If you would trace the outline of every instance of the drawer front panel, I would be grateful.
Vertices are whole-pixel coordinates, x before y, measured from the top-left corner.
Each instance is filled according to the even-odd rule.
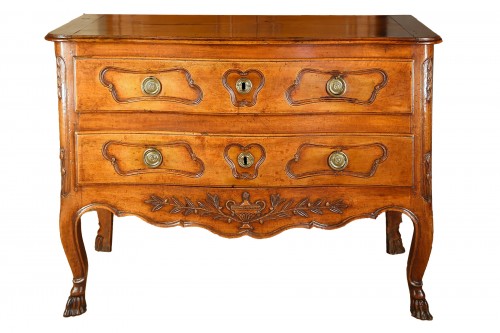
[[[329,186],[333,185],[412,186],[413,137],[409,136],[363,136],[359,135],[275,136],[213,136],[145,133],[141,134],[121,134],[77,133],[77,181],[79,185],[94,184],[168,184],[202,186],[228,186],[251,187],[288,186]]]
[[[142,111],[228,114],[245,113],[354,113],[358,112],[383,113],[412,113],[412,62],[408,60],[379,60],[367,59],[333,60],[246,61],[172,60],[76,58],[76,86],[77,94],[76,107],[78,112],[89,112],[106,111],[113,112]]]

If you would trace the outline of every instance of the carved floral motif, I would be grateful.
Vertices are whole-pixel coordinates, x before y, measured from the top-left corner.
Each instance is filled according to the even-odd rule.
[[[59,102],[59,106],[61,114],[66,114],[67,110],[67,102],[66,79],[66,65],[64,60],[61,56],[57,56],[56,59],[57,86],[57,90]],[[61,197],[66,197],[70,191],[69,186],[67,164],[67,159],[68,157],[64,148],[65,147],[60,147],[60,162],[61,184],[61,191],[60,193]],[[64,139],[62,139],[61,145],[68,144],[68,142],[64,142]],[[63,138],[65,137],[63,134]]]
[[[433,58],[431,57],[426,59],[423,64],[423,76],[424,83],[423,87],[424,91],[424,97],[427,103],[432,101],[433,85]]]
[[[430,115],[432,105],[433,85],[433,58],[429,57],[422,63],[423,87],[424,107],[425,113]],[[430,203],[432,200],[432,156],[430,151],[429,151],[423,155],[423,182],[422,195],[425,200]],[[424,137],[425,140],[425,134]]]
[[[241,204],[231,200],[227,200],[223,205],[218,195],[208,193],[205,200],[196,201],[185,197],[183,201],[174,196],[165,198],[154,195],[144,202],[152,205],[152,212],[157,211],[167,207],[171,207],[169,214],[177,214],[182,213],[185,217],[194,214],[209,217],[215,220],[222,220],[228,223],[236,222],[241,224],[240,229],[254,229],[250,224],[258,222],[262,224],[266,221],[287,218],[294,216],[309,217],[310,214],[316,214],[321,215],[328,213],[342,214],[349,206],[341,199],[330,201],[323,199],[318,199],[313,201],[306,197],[296,202],[292,199],[286,199],[277,194],[270,195],[269,201],[259,200],[251,203],[249,192],[243,192]]]
[[[64,59],[62,57],[58,56],[56,59],[57,73],[57,84],[58,98],[61,100],[65,99],[66,95],[66,91],[65,87],[66,83],[66,68]]]

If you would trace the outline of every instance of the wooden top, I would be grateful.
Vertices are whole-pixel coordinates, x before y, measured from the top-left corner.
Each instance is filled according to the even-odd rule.
[[[374,16],[199,16],[177,15],[105,15],[85,14],[49,33],[45,39],[53,41],[77,40],[81,41],[106,40],[157,40],[161,41],[219,43],[217,42],[232,43],[259,42],[276,43],[323,43],[327,42],[342,43],[440,43],[441,38],[412,16],[408,15]]]

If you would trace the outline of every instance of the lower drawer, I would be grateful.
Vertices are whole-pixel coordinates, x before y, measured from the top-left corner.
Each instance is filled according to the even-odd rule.
[[[78,185],[97,184],[159,184],[172,185],[257,187],[290,186],[367,185],[384,186],[412,186],[413,136],[380,135],[376,136],[346,135],[280,136],[236,136],[152,133],[129,134],[121,133],[77,133],[77,181]]]

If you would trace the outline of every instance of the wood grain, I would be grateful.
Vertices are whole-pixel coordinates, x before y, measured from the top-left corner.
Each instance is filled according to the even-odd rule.
[[[410,15],[389,16],[385,15],[373,16],[247,16],[186,15],[182,16],[162,15],[84,15],[71,23],[51,32],[45,38],[49,40],[90,40],[95,39],[132,40],[179,41],[252,41],[269,43],[276,41],[299,42],[338,42],[353,43],[357,42],[386,43],[437,43],[441,42],[441,38]]]
[[[412,113],[412,62],[397,60],[341,60],[337,59],[317,60],[300,60],[292,59],[285,61],[268,60],[259,62],[243,61],[236,59],[225,61],[191,60],[173,60],[77,58],[76,67],[77,112],[124,112],[128,111],[202,113],[235,114],[254,113],[264,114],[289,113],[342,113],[357,112]],[[239,103],[235,97],[229,94],[224,84],[224,79],[229,71],[235,71],[253,69],[252,75],[257,69],[263,78],[254,75],[250,77],[254,82],[254,88],[249,96],[237,94],[237,98],[246,98]],[[332,77],[331,72],[345,72],[348,88],[345,96],[333,100],[326,92],[327,81]],[[141,91],[141,81],[148,76],[157,76],[162,83],[162,92],[157,96],[145,96]],[[236,77],[230,77],[225,83],[235,90]],[[298,73],[310,68],[320,72],[312,73],[298,77]],[[314,106],[291,102],[315,99]],[[371,103],[356,103],[344,99],[348,97]],[[185,73],[166,71],[173,68],[181,69]],[[186,80],[186,72],[193,83],[189,86]],[[286,93],[295,82],[295,90]],[[356,71],[361,71],[364,75],[355,75]],[[343,103],[333,103],[342,99]]]
[[[413,138],[409,136],[274,136],[251,136],[178,135],[174,133],[148,134],[96,134],[79,132],[77,136],[77,181],[80,186],[91,184],[152,184],[204,186],[237,186],[242,187],[273,186],[366,185],[395,186],[411,186],[413,173],[411,161]],[[235,178],[231,168],[223,157],[226,147],[232,144],[249,145],[257,143],[265,149],[266,157],[260,168],[258,176],[253,179]],[[331,152],[341,149],[349,155],[349,166],[343,172],[333,172],[328,163],[328,158]],[[163,154],[163,163],[156,169],[147,168],[142,159],[143,152],[149,147],[158,148]],[[305,143],[316,145],[301,150],[300,158],[291,164],[287,162],[294,159],[300,146]],[[313,173],[306,177],[296,176],[304,173]],[[363,178],[358,174],[369,174]],[[285,168],[289,165],[287,173]]]
[[[55,45],[60,137],[61,183],[60,232],[62,244],[73,275],[73,283],[63,316],[78,316],[88,309],[85,297],[88,269],[88,261],[81,232],[81,215],[97,210],[100,225],[95,245],[97,251],[111,251],[114,216],[134,215],[158,227],[198,226],[224,237],[268,238],[292,228],[337,229],[359,218],[374,218],[386,211],[386,243],[389,254],[403,252],[399,229],[402,213],[413,222],[414,230],[407,267],[411,314],[420,320],[433,319],[423,288],[423,278],[431,252],[433,239],[432,188],[432,140],[433,44],[441,42],[441,38],[411,16],[176,16],[154,15],[84,15],[46,35]],[[326,82],[337,75],[345,80],[348,88],[341,99],[327,95]],[[239,76],[251,76],[257,87],[247,96],[237,96],[233,88]],[[335,151],[341,151],[349,157],[348,167],[341,171],[333,171],[328,164],[328,156]],[[156,76],[163,86],[158,96],[145,95],[140,86],[146,76]],[[143,163],[144,149],[156,148],[163,156],[163,163],[155,169]],[[245,171],[237,165],[237,156],[243,151],[255,154],[256,164]]]
[[[107,210],[98,209],[97,211],[99,223],[99,229],[95,241],[95,250],[102,252],[112,252],[113,224],[113,213]]]

